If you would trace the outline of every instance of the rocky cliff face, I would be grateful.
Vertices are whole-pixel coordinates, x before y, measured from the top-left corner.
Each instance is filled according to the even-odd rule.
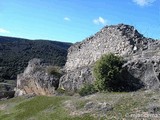
[[[19,96],[27,94],[45,95],[50,95],[54,94],[55,90],[58,86],[59,82],[59,78],[57,76],[51,75],[47,73],[47,66],[42,63],[40,59],[34,59],[30,60],[27,67],[24,72],[24,73],[18,75],[17,78],[17,86],[15,96]]]
[[[103,54],[111,52],[126,57],[131,55],[145,50],[148,49],[153,40],[148,40],[150,39],[145,38],[136,30],[135,30],[133,26],[132,26],[121,24],[113,26],[108,26],[104,27],[101,31],[97,33],[93,36],[89,38],[85,39],[85,40],[70,47],[68,51],[67,62],[65,66],[66,70],[73,70],[80,67],[85,66],[91,65],[93,63],[103,55]]]
[[[131,60],[124,64],[123,67],[127,69],[127,70],[133,77],[131,78],[126,77],[125,79],[132,79],[134,77],[134,78],[138,78],[142,83],[143,81],[144,88],[147,89],[159,89],[160,87],[160,56],[152,56],[154,57],[147,58],[143,57],[136,59]]]
[[[123,57],[126,61],[123,66],[124,71],[122,75],[122,78],[128,81],[125,85],[128,87],[127,90],[136,90],[141,88],[148,89],[160,89],[160,41],[151,39],[150,38],[146,38],[141,34],[132,26],[121,24],[117,25],[104,27],[101,31],[97,33],[93,36],[88,38],[81,42],[75,44],[70,47],[68,51],[67,61],[64,68],[65,73],[60,79],[53,75],[49,75],[46,71],[47,67],[38,59],[34,59],[29,62],[28,66],[23,73],[18,75],[17,80],[17,84],[16,95],[21,95],[25,94],[34,93],[38,95],[50,95],[54,94],[56,88],[59,87],[69,91],[76,91],[80,89],[84,84],[90,84],[94,82],[94,78],[92,73],[94,64],[103,54],[110,53],[114,53]]]
[[[104,54],[112,52],[118,55],[123,56],[126,61],[128,61],[124,66],[133,77],[143,82],[145,88],[159,88],[160,60],[160,41],[151,39],[150,38],[146,38],[141,34],[132,26],[121,24],[118,25],[106,26],[101,31],[96,33],[95,35],[88,38],[81,42],[75,44],[70,47],[68,51],[67,61],[65,65],[66,74],[61,78],[60,82],[60,86],[65,88],[66,89],[71,89],[74,91],[81,88],[84,84],[89,82],[92,83],[94,79],[93,80],[92,69],[92,64],[93,64]],[[84,72],[86,68],[87,68],[87,72]],[[133,79],[131,78],[124,78],[127,79]],[[70,77],[73,76],[75,77]]]

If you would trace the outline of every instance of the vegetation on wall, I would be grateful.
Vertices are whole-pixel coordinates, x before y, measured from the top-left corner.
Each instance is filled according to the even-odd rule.
[[[96,63],[94,67],[94,71],[93,71],[95,79],[96,79],[95,84],[95,88],[99,91],[119,91],[121,87],[122,81],[121,82],[121,78],[120,76],[122,71],[122,67],[123,61],[121,57],[117,56],[113,55],[115,54],[110,53],[110,54],[103,55]]]

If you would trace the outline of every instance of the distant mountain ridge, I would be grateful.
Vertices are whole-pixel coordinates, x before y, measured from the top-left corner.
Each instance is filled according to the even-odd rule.
[[[68,48],[72,45],[71,43],[61,42],[56,41],[40,40],[31,40],[22,38],[8,37],[0,36],[0,80],[7,79],[16,79],[17,74],[23,72],[24,69],[27,65],[28,61],[34,58],[39,58],[44,60],[44,62],[53,65],[62,66],[65,64],[66,60],[67,52]]]

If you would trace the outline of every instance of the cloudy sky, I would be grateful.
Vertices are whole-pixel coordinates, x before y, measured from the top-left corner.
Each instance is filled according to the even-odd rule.
[[[133,25],[140,33],[144,34],[144,36],[153,38],[160,39],[160,0],[0,0],[0,35],[5,36],[12,36],[33,39],[43,39],[56,40],[70,42],[75,42],[80,41],[92,35],[98,31],[106,25],[110,25],[122,23]]]

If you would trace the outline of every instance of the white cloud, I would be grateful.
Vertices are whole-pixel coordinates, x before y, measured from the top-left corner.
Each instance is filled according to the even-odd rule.
[[[2,28],[0,28],[0,33],[11,33],[9,31]]]
[[[152,4],[152,3],[156,1],[157,0],[133,0],[133,2],[134,2],[138,5],[144,7],[142,6],[147,6]]]
[[[108,21],[101,17],[97,18],[99,19],[94,19],[93,22],[95,24],[99,24],[97,25],[101,24],[105,25],[107,22]]]
[[[69,21],[70,21],[70,18],[66,17],[64,17],[64,20]]]

